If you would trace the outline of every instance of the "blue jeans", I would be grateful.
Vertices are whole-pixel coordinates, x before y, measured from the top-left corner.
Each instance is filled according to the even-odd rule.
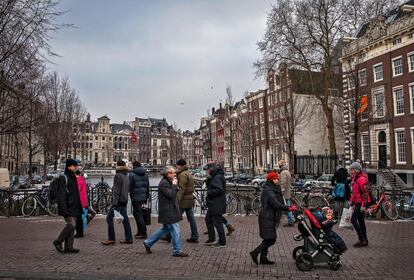
[[[111,207],[107,215],[106,220],[108,224],[108,240],[112,240],[115,241],[115,234],[113,218],[114,218],[114,210],[116,210],[120,212],[120,213],[124,218],[123,223],[125,234],[125,240],[133,240],[132,237],[132,233],[126,209],[126,206],[119,206],[115,207]]]
[[[287,212],[288,224],[293,224],[295,222],[295,218],[292,212],[290,211]],[[289,206],[293,205],[292,204],[292,200],[290,199],[286,199],[286,204]]]
[[[197,228],[197,224],[194,216],[193,209],[191,208],[180,208],[181,214],[182,214],[185,212],[187,219],[190,225],[191,231],[191,239],[196,240],[198,240],[199,236]]]
[[[180,237],[180,230],[178,222],[173,224],[163,224],[163,226],[155,231],[153,234],[149,236],[149,238],[144,241],[144,242],[147,247],[151,247],[162,237],[167,234],[170,234],[173,247],[173,252],[172,250],[173,255],[175,255],[180,254],[182,249]]]

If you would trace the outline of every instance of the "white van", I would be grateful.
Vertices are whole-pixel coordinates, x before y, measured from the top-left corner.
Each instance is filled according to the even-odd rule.
[[[10,181],[10,176],[9,172],[7,168],[0,168],[0,189],[4,190],[9,189],[10,185],[9,179]]]

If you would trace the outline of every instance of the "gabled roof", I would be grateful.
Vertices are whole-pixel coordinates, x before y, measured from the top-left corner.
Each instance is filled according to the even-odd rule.
[[[119,132],[123,131],[127,130],[125,131],[130,131],[130,132],[134,131],[132,127],[128,125],[122,124],[110,124],[110,127],[113,132]]]
[[[109,122],[110,118],[106,115],[103,116],[97,119],[100,120],[108,120]]]

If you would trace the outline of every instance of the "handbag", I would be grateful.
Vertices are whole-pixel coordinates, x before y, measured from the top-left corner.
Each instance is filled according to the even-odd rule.
[[[151,225],[151,208],[146,207],[142,207],[142,212],[143,218],[145,225]]]
[[[351,207],[349,208],[343,208],[343,210],[339,226],[341,228],[345,228],[352,229],[353,227],[352,222],[351,224],[351,219],[353,211]]]
[[[120,212],[118,210],[114,209],[113,211],[114,213],[115,221],[118,223],[122,223],[124,219],[124,218]]]

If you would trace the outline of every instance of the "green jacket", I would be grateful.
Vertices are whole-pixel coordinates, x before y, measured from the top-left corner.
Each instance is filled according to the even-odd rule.
[[[177,196],[180,208],[193,208],[194,204],[193,192],[194,188],[194,181],[192,176],[189,172],[187,166],[183,166],[181,170],[182,171],[177,172],[177,176],[179,189]]]

